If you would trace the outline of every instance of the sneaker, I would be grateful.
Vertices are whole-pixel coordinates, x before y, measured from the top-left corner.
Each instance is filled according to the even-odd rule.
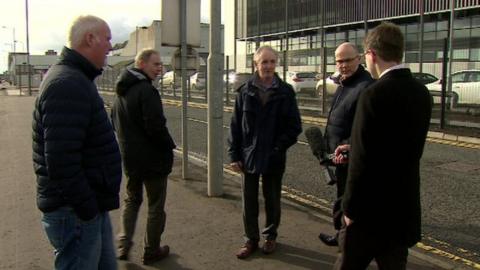
[[[237,253],[236,255],[238,259],[245,259],[255,252],[258,248],[258,242],[250,241],[250,240],[246,242],[245,243],[240,249]]]
[[[151,254],[144,254],[142,259],[142,263],[145,265],[148,265],[156,262],[161,260],[165,258],[169,255],[169,247],[170,246],[166,245],[162,247],[161,247]]]
[[[274,240],[267,240],[269,239],[265,240],[264,244],[262,248],[263,253],[265,254],[269,254],[273,253],[276,247],[276,241]]]

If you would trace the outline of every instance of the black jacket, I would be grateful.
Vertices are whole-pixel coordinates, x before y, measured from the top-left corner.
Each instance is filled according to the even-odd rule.
[[[285,170],[286,156],[286,152],[289,147],[296,143],[297,137],[302,131],[300,115],[296,101],[295,94],[291,86],[287,84],[277,77],[279,83],[277,88],[274,89],[266,104],[263,106],[259,97],[257,91],[261,91],[253,84],[255,77],[254,76],[239,88],[235,103],[230,126],[230,135],[228,141],[228,152],[231,162],[240,161],[244,164],[244,170],[249,173],[263,173],[282,172]]]
[[[358,98],[362,91],[374,81],[370,74],[363,66],[359,65],[357,71],[348,78],[341,82],[333,98],[332,105],[330,109],[327,124],[325,131],[325,139],[326,139],[329,152],[332,154],[338,145],[349,143],[350,136]]]
[[[37,205],[42,212],[49,212],[63,206],[71,206],[80,218],[86,220],[93,218],[100,211],[108,211],[119,207],[119,191],[122,174],[120,152],[103,102],[92,80],[102,72],[94,67],[88,60],[78,53],[68,48],[63,48],[59,63],[50,68],[40,87],[40,95],[37,97],[33,114],[33,159],[34,169],[37,176]]]
[[[160,96],[157,90],[152,84],[152,82],[145,73],[138,69],[127,69],[121,74],[116,86],[116,91],[117,95],[112,108],[112,118],[119,142],[126,175],[133,177],[139,177],[162,176],[167,175],[172,171],[174,142],[170,135],[167,127]]]
[[[351,151],[347,183],[342,206],[346,216],[354,220],[354,224],[390,243],[411,246],[420,240],[421,226],[420,187],[420,162],[429,126],[432,105],[430,95],[426,87],[414,79],[409,69],[397,69],[389,72],[384,75],[362,93],[358,102],[352,133]]]

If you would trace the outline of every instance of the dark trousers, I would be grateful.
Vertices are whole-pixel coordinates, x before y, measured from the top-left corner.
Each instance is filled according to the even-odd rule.
[[[265,205],[266,218],[265,227],[262,231],[262,234],[265,235],[266,239],[275,240],[277,236],[277,230],[280,223],[281,211],[281,192],[283,172],[278,173],[268,174],[262,174],[262,188]],[[258,195],[260,174],[253,174],[245,173],[243,177],[242,186],[243,219],[246,240],[257,242],[260,240],[258,221],[259,211]]]
[[[382,270],[405,270],[406,268],[408,253],[408,247],[392,243],[388,243],[388,236],[378,234],[374,236],[354,223],[349,226],[344,227],[340,230],[339,239],[340,256],[338,258],[334,267],[335,270],[361,270],[366,269],[372,260],[375,259],[379,269]]]
[[[167,183],[167,175],[164,176],[152,177],[147,178],[127,177],[126,196],[122,212],[121,232],[119,236],[120,248],[120,252],[128,251],[131,247],[139,210],[143,200],[143,184],[147,193],[148,207],[148,213],[146,231],[144,238],[144,246],[145,254],[150,254],[154,252],[159,248],[161,236],[164,231],[166,219],[166,214],[164,208],[166,199]]]
[[[337,231],[341,229],[342,225],[342,220],[343,212],[341,208],[342,201],[343,195],[345,191],[346,182],[347,178],[348,168],[349,167],[343,166],[336,168],[335,172],[337,183],[336,181],[337,191],[337,195],[336,200],[333,207],[333,221],[334,227]]]

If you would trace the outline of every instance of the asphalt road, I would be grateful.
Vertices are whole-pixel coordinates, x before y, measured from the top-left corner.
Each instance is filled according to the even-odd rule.
[[[427,143],[421,163],[422,184],[421,189],[423,213],[423,221],[424,243],[473,261],[480,262],[480,217],[478,209],[480,209],[480,151],[476,149],[471,149],[441,144]],[[335,195],[334,187],[326,185],[324,175],[318,163],[312,155],[308,146],[298,142],[288,152],[287,170],[284,179],[284,185],[316,197],[320,201],[333,202]],[[188,133],[189,151],[206,157],[207,147],[206,109],[188,108]],[[179,107],[165,106],[165,111],[168,121],[168,126],[178,145],[181,145],[181,111]],[[230,113],[224,113],[224,125],[228,126],[230,118]],[[224,127],[224,134],[225,146],[228,133],[228,128]],[[306,141],[302,133],[299,140]],[[304,130],[311,125],[304,124]],[[224,151],[224,159],[226,163],[226,151]]]

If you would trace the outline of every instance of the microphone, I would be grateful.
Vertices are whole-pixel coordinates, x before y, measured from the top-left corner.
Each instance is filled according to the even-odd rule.
[[[326,166],[337,166],[333,162],[334,154],[328,154],[326,143],[323,136],[322,131],[317,127],[310,127],[304,132],[313,155],[319,160],[321,165]]]
[[[331,167],[337,166],[337,164],[333,163],[333,159],[336,155],[334,153],[330,154],[328,152],[325,140],[321,131],[318,127],[310,127],[305,131],[305,135],[307,139],[307,141],[314,156],[319,160],[321,165],[326,167],[326,176],[328,185],[332,185],[336,183],[336,177]],[[343,152],[341,153],[346,159],[348,156],[348,152]]]

